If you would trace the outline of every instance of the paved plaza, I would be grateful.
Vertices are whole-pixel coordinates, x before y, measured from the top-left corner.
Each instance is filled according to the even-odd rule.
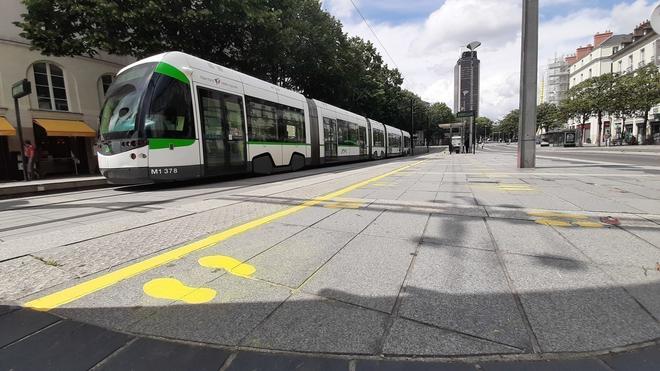
[[[278,352],[343,357],[391,358],[500,357],[504,359],[571,358],[631,350],[657,344],[660,327],[660,166],[632,166],[544,157],[539,158],[536,169],[516,170],[514,152],[485,150],[474,155],[452,155],[442,152],[379,162],[359,163],[293,173],[176,186],[122,187],[0,200],[0,277],[1,304],[35,308],[34,317],[51,315],[104,328],[117,334],[209,344],[224,351]],[[0,355],[21,347],[20,337],[0,341]],[[0,323],[28,310],[5,307]],[[35,327],[55,326],[45,318]],[[121,340],[102,359],[123,345]]]

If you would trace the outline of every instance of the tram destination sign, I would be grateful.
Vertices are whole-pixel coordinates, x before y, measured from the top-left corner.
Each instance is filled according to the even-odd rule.
[[[27,95],[31,94],[31,84],[29,80],[25,79],[24,79],[12,85],[12,94],[13,98],[18,99]]]

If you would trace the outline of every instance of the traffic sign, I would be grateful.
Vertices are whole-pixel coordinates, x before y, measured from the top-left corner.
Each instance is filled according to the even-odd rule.
[[[13,98],[18,99],[27,95],[31,94],[31,83],[26,79],[24,79],[12,85],[12,94]]]
[[[459,111],[461,112],[457,112],[456,115],[457,118],[468,117],[473,117],[474,115],[474,111]]]

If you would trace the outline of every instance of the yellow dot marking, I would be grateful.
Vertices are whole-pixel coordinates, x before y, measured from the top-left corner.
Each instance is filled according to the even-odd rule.
[[[199,264],[203,266],[208,268],[223,269],[232,274],[238,276],[244,277],[248,277],[253,274],[256,270],[256,268],[250,264],[244,263],[234,258],[227,256],[217,255],[209,256],[203,257],[198,260]]]
[[[179,280],[172,278],[157,278],[146,283],[143,287],[144,292],[148,295],[156,298],[182,301],[188,304],[199,304],[211,301],[216,295],[216,291],[209,288],[198,288],[186,286]]]
[[[548,219],[538,219],[534,221],[539,224],[551,226],[564,227],[570,227],[571,225],[570,223],[562,220]]]
[[[588,221],[575,221],[574,224],[581,227],[592,228],[601,228],[604,226],[600,223]]]
[[[339,190],[306,201],[301,204],[259,218],[238,226],[219,232],[202,239],[135,263],[88,280],[75,285],[25,303],[24,306],[37,310],[47,311],[81,298],[125,280],[181,258],[193,252],[213,246],[232,237],[295,213],[309,207],[318,205],[329,200],[334,199],[371,183],[379,181],[384,178],[426,161],[422,160],[416,163],[404,166],[380,175],[354,184]]]

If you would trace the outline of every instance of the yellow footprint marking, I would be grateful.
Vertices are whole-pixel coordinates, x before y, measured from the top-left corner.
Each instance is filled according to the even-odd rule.
[[[528,215],[533,216],[553,218],[558,218],[579,219],[588,219],[588,216],[579,214],[574,214],[564,213],[549,211],[536,211],[534,212],[528,212]]]
[[[363,203],[362,202],[348,201],[334,201],[336,202],[331,202],[324,205],[327,208],[339,208],[352,209],[356,209],[361,207]]]
[[[573,214],[548,211],[535,211],[531,212],[528,212],[528,215],[538,217],[540,218],[534,221],[539,224],[561,227],[574,227],[597,228],[602,228],[603,224],[599,222],[591,221],[588,216],[579,214]]]
[[[551,226],[566,227],[570,227],[571,223],[562,220],[550,219],[538,219],[534,221],[539,224]]]
[[[216,291],[209,288],[198,288],[186,286],[179,280],[172,278],[156,278],[144,284],[143,289],[146,294],[156,298],[163,299],[178,300],[190,304],[199,304],[211,301],[216,295]]]
[[[601,223],[588,221],[575,221],[574,224],[581,227],[594,228],[602,228],[603,226]]]
[[[217,255],[209,256],[203,257],[198,260],[199,264],[205,267],[210,268],[223,269],[230,273],[234,275],[243,277],[247,277],[253,274],[256,270],[256,268],[250,264],[244,263],[234,258],[227,256]]]
[[[500,184],[496,186],[499,190],[506,191],[531,191],[535,190],[530,186],[525,184]]]

